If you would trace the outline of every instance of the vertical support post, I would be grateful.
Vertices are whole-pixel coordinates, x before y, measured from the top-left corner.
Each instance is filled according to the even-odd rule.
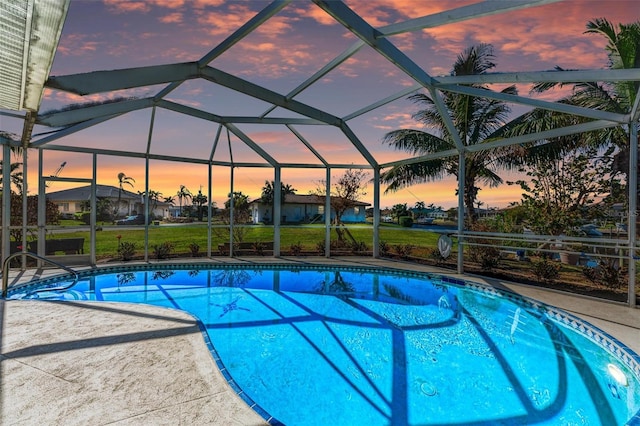
[[[235,202],[234,197],[234,167],[233,154],[231,146],[230,137],[230,133],[228,127],[226,129],[230,160],[231,165],[230,174],[230,191],[229,200],[230,228],[230,237],[229,256],[233,258],[233,249],[234,241],[233,237],[234,231],[234,206]]]
[[[635,123],[631,122],[629,125],[629,132],[630,136],[629,145],[629,176],[628,189],[629,199],[628,224],[629,260],[628,273],[629,277],[628,288],[628,303],[630,307],[636,307],[636,261],[635,257],[637,218],[637,209],[638,187],[637,177],[638,171],[638,129]]]
[[[155,119],[156,107],[154,104],[151,113],[145,159],[145,175],[144,210],[145,231],[144,232],[144,261],[148,263],[148,251],[149,235],[150,211],[149,206],[150,202],[149,191],[149,158]]]
[[[38,197],[37,206],[38,210],[37,215],[37,223],[38,227],[37,232],[38,239],[37,240],[37,249],[36,247],[37,254],[42,255],[45,253],[46,247],[44,225],[46,221],[46,182],[43,175],[44,152],[43,149],[38,149]],[[23,233],[21,245],[25,248],[26,246],[26,235]],[[38,260],[36,265],[41,266],[42,262]],[[25,267],[25,263],[23,261],[23,268]],[[26,174],[23,175],[26,181]],[[22,251],[27,251],[26,248]]]
[[[274,257],[279,257],[281,252],[281,237],[280,232],[281,228],[282,198],[281,169],[280,165],[274,168],[273,203],[273,211],[274,237]]]
[[[230,170],[230,183],[229,206],[229,212],[230,230],[229,239],[230,243],[229,248],[229,256],[233,258],[233,252],[234,240],[233,236],[234,232],[234,206],[235,202],[234,195],[234,167],[232,163]]]
[[[90,214],[90,263],[95,266],[96,262],[96,235],[97,213],[97,194],[96,196],[97,188],[96,184],[97,178],[97,154],[93,152],[92,161],[92,177],[91,181]]]
[[[331,197],[330,193],[331,185],[331,169],[327,166],[326,171],[325,204],[325,257],[330,257],[331,231]]]
[[[26,244],[28,213],[28,200],[27,196],[28,192],[28,149],[23,145],[22,152],[22,171],[23,175],[22,190],[22,244],[24,248]],[[46,218],[46,202],[43,196],[41,200],[39,196],[38,201],[38,219],[37,223],[38,227],[38,235],[42,234],[42,253],[44,253],[44,242]],[[41,179],[42,175],[40,167],[39,169],[39,187],[43,187]],[[40,206],[43,205],[42,212],[42,216],[40,216]],[[42,191],[44,194],[44,187]]]
[[[10,254],[10,235],[11,201],[10,181],[10,168],[11,152],[9,144],[3,144],[3,173],[2,180],[3,184],[2,199],[2,258],[3,262]]]
[[[208,201],[207,210],[207,230],[208,228],[207,237],[207,257],[210,258],[212,250],[212,200],[212,194],[213,178],[212,169],[213,167],[211,163],[209,163],[208,168],[208,188],[207,197]]]
[[[213,173],[213,160],[220,138],[223,126],[219,124],[209,158],[209,188],[208,193],[209,205],[208,210],[209,214],[208,225],[208,249],[207,256],[211,258],[212,243],[211,245],[212,237],[212,201]]]
[[[464,188],[466,164],[465,163],[465,152],[461,151],[459,154],[458,186],[458,221],[457,225],[458,241],[457,271],[458,275],[464,273],[464,245],[463,241],[464,225],[465,214],[464,201]]]
[[[150,205],[149,188],[149,157],[147,154],[145,157],[145,190],[143,198],[144,206],[144,219],[145,223],[144,234],[144,261],[148,262],[149,258],[148,254],[149,238],[149,232],[150,212],[149,203]]]
[[[374,258],[379,258],[379,252],[380,240],[379,235],[380,213],[380,169],[377,165],[374,169],[374,175],[373,182],[374,180],[373,207],[373,248],[372,252]]]

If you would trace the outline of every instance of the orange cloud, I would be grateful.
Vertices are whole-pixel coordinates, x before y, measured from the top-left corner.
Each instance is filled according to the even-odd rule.
[[[149,0],[150,2],[155,4],[157,6],[171,9],[175,9],[180,8],[184,6],[185,2],[184,0]]]
[[[281,16],[275,16],[270,19],[256,30],[256,33],[263,37],[272,38],[276,38],[286,33],[291,30],[291,25],[289,21],[293,18],[289,18]]]
[[[192,0],[192,3],[194,7],[200,9],[210,7],[218,7],[224,4],[225,4],[226,0]]]
[[[222,35],[227,36],[239,28],[256,14],[243,4],[231,4],[228,9],[228,13],[220,13],[220,11],[201,11],[198,15],[198,23],[204,25],[208,34],[213,35]]]
[[[289,7],[295,7],[295,14],[303,17],[312,19],[322,25],[332,26],[333,25],[338,25],[337,21],[323,10],[320,8],[312,4],[306,4],[301,6],[302,3],[294,3]]]
[[[180,13],[172,13],[159,18],[159,22],[166,23],[179,23],[183,22],[183,15]]]

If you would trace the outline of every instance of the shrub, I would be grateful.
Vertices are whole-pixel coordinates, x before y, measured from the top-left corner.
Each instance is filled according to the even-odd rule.
[[[552,283],[559,277],[560,265],[555,262],[551,261],[546,258],[542,258],[541,260],[535,261],[532,264],[532,269],[534,274],[539,282],[549,283],[548,284]]]
[[[482,269],[486,271],[490,271],[498,266],[500,262],[500,251],[498,248],[491,246],[469,246],[469,252],[470,260],[479,263]]]
[[[352,241],[351,247],[353,252],[365,252],[369,249],[368,248],[365,242],[359,241],[354,241],[353,243]]]
[[[386,241],[380,240],[379,245],[379,254],[382,256],[386,256],[388,255],[390,251],[390,247],[388,243]]]
[[[320,255],[324,255],[325,254],[326,244],[325,240],[323,239],[316,243],[316,250]]]
[[[409,244],[399,244],[394,246],[394,248],[396,252],[400,257],[404,259],[408,258],[413,250],[413,245]]]
[[[134,254],[135,254],[136,244],[133,242],[121,241],[123,242],[119,242],[117,253],[121,260],[126,261],[131,260]]]
[[[468,239],[469,243],[468,253],[471,261],[479,263],[482,269],[486,271],[492,270],[498,266],[500,262],[500,249],[494,245],[496,242],[488,238],[484,238],[480,236],[473,236]],[[484,232],[495,232],[497,231],[491,223],[483,222],[476,222],[471,227],[471,231]]]
[[[258,241],[252,243],[252,248],[255,252],[256,254],[260,255],[264,255],[264,252],[265,246],[262,242]]]
[[[291,254],[298,256],[302,253],[303,247],[301,243],[299,242],[295,244],[291,244],[290,249]]]
[[[482,269],[486,271],[492,270],[498,266],[500,262],[500,250],[494,247],[490,247],[483,251],[480,257],[480,264]]]
[[[624,275],[620,267],[619,267],[616,259],[608,259],[606,260],[599,260],[597,267],[584,266],[582,271],[586,278],[590,280],[594,284],[598,283],[606,287],[616,289],[621,287],[624,283]]]
[[[200,246],[197,243],[193,242],[188,245],[192,257],[198,257],[199,255]]]
[[[164,242],[156,246],[155,244],[153,247],[153,251],[155,256],[157,260],[164,259],[168,258],[171,252],[173,251],[174,247],[173,243],[169,242]]]
[[[412,227],[413,225],[413,221],[412,217],[408,216],[402,216],[398,218],[399,224],[404,227]]]
[[[91,216],[90,212],[85,211],[85,212],[76,213],[75,215],[76,219],[82,221],[84,224],[89,225],[90,223],[90,216]]]
[[[349,249],[350,245],[347,241],[338,239],[335,239],[330,241],[330,248],[333,250],[342,250]]]
[[[435,261],[437,265],[441,264],[442,263],[447,259],[445,258],[444,258],[440,252],[440,250],[431,248],[432,249],[428,249],[427,254],[427,258],[429,258]]]

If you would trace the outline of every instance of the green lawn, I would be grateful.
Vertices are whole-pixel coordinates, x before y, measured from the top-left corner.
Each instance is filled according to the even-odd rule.
[[[149,227],[149,251],[153,254],[153,246],[166,242],[173,243],[175,253],[190,253],[190,245],[194,243],[200,246],[200,253],[206,253],[207,247],[207,228],[205,224],[186,224],[177,226],[162,225]],[[134,242],[137,248],[136,252],[142,255],[144,244],[144,227],[128,227],[124,229],[114,226],[103,226],[102,230],[96,232],[96,252],[98,258],[113,257],[117,255],[118,242]],[[414,230],[391,224],[385,224],[380,226],[380,239],[385,242],[392,248],[396,245],[411,245],[417,247],[435,247],[439,234],[431,232]],[[281,226],[281,249],[286,252],[291,245],[301,244],[304,251],[315,251],[319,243],[324,241],[324,226],[296,226]],[[250,242],[259,241],[264,242],[273,240],[273,226],[251,225],[243,228],[245,233],[243,240]],[[373,236],[373,227],[365,225],[356,225],[348,228],[351,234],[357,241],[365,243],[370,251],[372,246]],[[228,231],[224,226],[213,227],[212,236],[212,252],[216,254],[218,245],[229,240]],[[85,238],[85,253],[89,252],[89,231],[67,232],[57,235],[58,238]],[[74,226],[78,223],[64,223],[65,226]],[[332,239],[337,239],[335,231],[332,231]]]

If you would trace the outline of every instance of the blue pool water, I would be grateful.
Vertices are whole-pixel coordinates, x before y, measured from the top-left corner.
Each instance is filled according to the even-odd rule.
[[[608,425],[640,424],[640,358],[610,336],[562,311],[519,296],[474,283],[458,281],[443,276],[361,269],[300,268],[223,266],[214,268],[189,265],[175,265],[158,269],[112,269],[84,274],[76,285],[66,290],[42,290],[62,286],[66,278],[35,283],[10,291],[9,298],[111,301],[152,304],[186,311],[198,318],[217,363],[235,390],[267,420],[288,425],[439,425],[443,424],[504,425]]]

